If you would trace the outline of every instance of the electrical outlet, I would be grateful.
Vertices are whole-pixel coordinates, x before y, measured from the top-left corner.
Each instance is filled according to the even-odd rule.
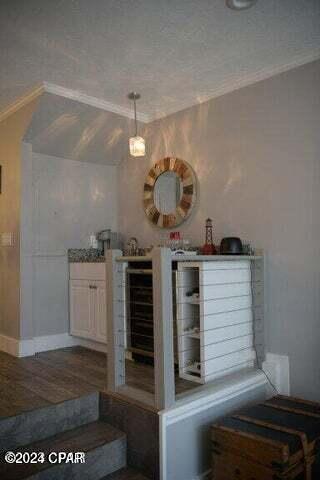
[[[14,236],[12,232],[7,232],[9,233],[2,233],[1,236],[1,246],[5,247],[9,247],[14,245]]]

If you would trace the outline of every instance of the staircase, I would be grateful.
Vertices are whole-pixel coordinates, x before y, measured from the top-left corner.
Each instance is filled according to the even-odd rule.
[[[116,480],[148,480],[143,476],[131,469],[127,468],[127,441],[126,434],[99,418],[99,392],[35,410],[12,417],[0,419],[0,478],[4,480],[18,480],[22,479],[43,480],[63,480],[68,479],[83,480],[97,480],[101,479]],[[31,452],[44,452],[41,456],[35,456],[36,463],[16,463],[10,464],[5,461],[5,455],[7,451],[21,452],[25,458],[30,458]],[[70,453],[67,458],[63,458],[59,461],[58,452]],[[84,464],[82,453],[75,457],[75,452],[84,452]],[[77,459],[76,463],[70,461]]]

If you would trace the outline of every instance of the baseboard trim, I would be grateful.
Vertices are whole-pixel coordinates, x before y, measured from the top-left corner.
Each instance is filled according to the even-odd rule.
[[[74,346],[78,344],[77,339],[76,339],[67,333],[62,333],[64,334],[60,334],[45,336],[36,337],[33,339],[34,345],[34,353],[45,351],[54,350],[60,348],[64,348]]]
[[[15,356],[19,356],[19,340],[18,340],[14,338],[3,335],[0,335],[0,350],[11,355]]]
[[[253,390],[266,385],[267,381],[265,375],[259,370],[253,369],[243,372],[238,372],[231,376],[226,377],[226,379],[220,379],[219,383],[207,386],[203,389],[200,388],[193,393],[186,394],[183,399],[177,401],[175,405],[167,410],[159,411],[159,415],[165,418],[166,426],[168,426],[205,411],[220,404],[237,397],[244,393],[247,393]]]
[[[10,337],[4,335],[0,335],[0,350],[17,357],[33,356],[35,354],[40,352],[75,346],[82,346],[96,351],[105,352],[107,351],[107,345],[102,343],[75,337],[67,333],[35,337],[31,339],[26,339],[20,340]]]
[[[58,334],[45,336],[34,337],[33,339],[25,339],[19,341],[19,357],[31,356],[35,354],[40,352],[54,350],[60,348],[64,348],[74,346],[78,344],[77,340],[71,336],[67,332],[62,334]]]
[[[76,337],[73,337],[77,343],[75,344],[82,346],[86,348],[100,352],[106,353],[107,351],[107,345],[103,343],[97,342],[90,340],[85,339]]]

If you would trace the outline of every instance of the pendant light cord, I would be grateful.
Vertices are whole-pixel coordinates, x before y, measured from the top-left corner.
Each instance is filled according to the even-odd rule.
[[[134,111],[135,127],[135,136],[137,136],[137,122],[136,107],[136,99],[134,96]]]

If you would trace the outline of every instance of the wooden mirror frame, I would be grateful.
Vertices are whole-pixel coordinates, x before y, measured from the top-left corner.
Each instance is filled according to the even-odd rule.
[[[145,212],[149,220],[155,225],[161,228],[172,228],[178,226],[188,218],[196,201],[196,176],[191,166],[186,162],[180,159],[173,157],[166,157],[156,163],[152,169],[148,173],[144,186],[143,202]],[[155,184],[160,175],[169,171],[176,173],[182,184],[182,196],[180,201],[176,208],[175,212],[168,214],[162,214],[155,205],[154,198],[154,192]]]

